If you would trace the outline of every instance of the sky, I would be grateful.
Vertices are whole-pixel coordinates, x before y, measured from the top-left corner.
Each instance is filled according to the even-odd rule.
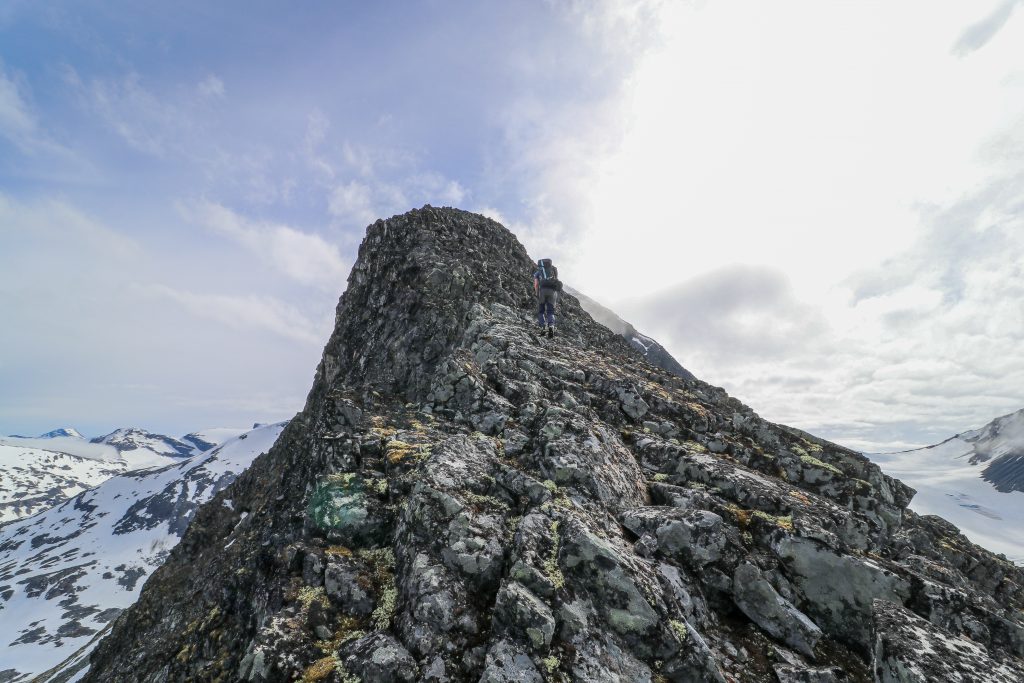
[[[1024,406],[1024,284],[1024,11],[1017,0],[880,2],[715,0],[581,0],[246,3],[10,2],[0,4],[0,434],[35,434],[68,424],[91,436],[134,425],[170,434],[284,419],[301,409],[356,251],[369,222],[430,203],[485,213],[511,228],[534,256],[555,258],[562,278],[659,340],[696,376],[724,388],[765,416],[863,450],[891,450],[934,443]]]

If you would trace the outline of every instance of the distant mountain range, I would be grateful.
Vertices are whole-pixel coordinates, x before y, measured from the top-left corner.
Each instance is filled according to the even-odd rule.
[[[961,433],[934,446],[895,453],[866,455],[888,473],[918,490],[909,507],[921,514],[935,514],[953,523],[971,540],[1018,563],[1024,563],[1024,409],[994,420],[982,428]]]
[[[133,603],[147,576],[162,563],[183,534],[198,507],[226,486],[277,439],[285,423],[258,427],[190,457],[170,456],[168,466],[113,474],[90,490],[81,492],[53,508],[0,526],[0,681],[69,680],[109,624],[122,609]],[[136,430],[119,430],[104,438],[107,446],[124,447],[124,452],[147,450],[155,457],[162,457],[149,448],[175,449],[174,444],[183,442]],[[46,451],[37,464],[78,467],[77,474],[89,462],[103,467],[109,463],[71,456]],[[209,430],[192,435],[206,444],[225,436],[233,430]],[[65,676],[55,678],[41,673],[58,666]],[[65,460],[52,460],[58,454]]]
[[[48,509],[118,474],[144,469],[164,467],[206,451],[245,431],[240,429],[212,429],[193,433],[177,439],[135,428],[122,428],[92,439],[87,439],[72,427],[61,427],[36,437],[13,436],[0,438],[0,524]]]

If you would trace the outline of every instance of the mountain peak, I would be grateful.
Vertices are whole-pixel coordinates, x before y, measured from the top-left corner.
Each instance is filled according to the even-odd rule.
[[[57,438],[64,437],[84,439],[82,434],[72,427],[62,427],[50,431],[40,435],[38,438]]]
[[[906,510],[914,490],[885,475],[862,455],[794,429],[768,422],[719,388],[664,371],[582,310],[574,296],[562,296],[555,339],[539,336],[533,326],[532,260],[509,230],[477,214],[428,206],[369,226],[304,409],[285,429],[272,449],[198,511],[185,536],[97,648],[84,681],[286,680],[447,681],[708,681],[871,680],[875,670],[900,671],[913,666],[912,649],[897,641],[876,649],[878,623],[911,637],[920,617],[934,625],[934,638],[969,638],[982,646],[968,657],[949,657],[947,671],[1023,671],[1024,573],[963,538],[951,525]]]

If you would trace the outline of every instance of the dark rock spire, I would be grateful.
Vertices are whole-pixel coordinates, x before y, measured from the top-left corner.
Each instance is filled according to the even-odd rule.
[[[880,670],[893,681],[915,681],[912,638],[925,638],[915,620],[928,621],[927,639],[949,638],[943,666],[950,680],[970,680],[987,666],[1014,675],[1024,670],[1024,578],[1019,568],[971,544],[946,523],[905,510],[913,492],[855,453],[793,429],[766,422],[720,389],[649,365],[626,341],[591,320],[570,295],[562,301],[559,337],[543,339],[532,331],[532,261],[512,234],[493,221],[460,210],[425,208],[370,225],[304,410],[292,421],[272,450],[199,512],[184,538],[94,653],[86,681],[520,681],[868,681]]]

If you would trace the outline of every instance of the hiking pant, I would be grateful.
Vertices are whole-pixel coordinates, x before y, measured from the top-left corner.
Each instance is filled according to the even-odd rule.
[[[558,296],[557,290],[543,287],[538,290],[538,300],[537,323],[542,327],[546,324],[553,327],[555,323],[555,318],[554,314]]]

